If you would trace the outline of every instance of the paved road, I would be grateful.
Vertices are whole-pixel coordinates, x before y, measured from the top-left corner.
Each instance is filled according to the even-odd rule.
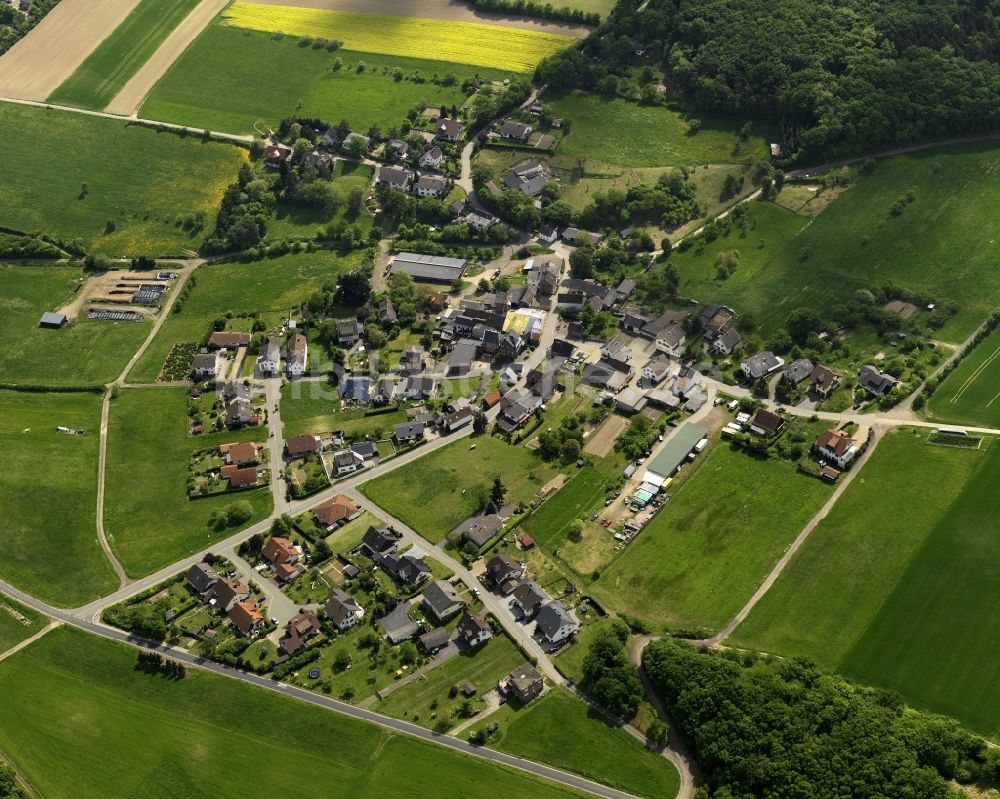
[[[411,723],[392,718],[287,684],[281,683],[210,661],[186,651],[145,639],[102,624],[77,617],[68,611],[50,606],[22,592],[4,581],[0,581],[0,590],[20,602],[56,620],[101,637],[145,649],[155,650],[187,665],[224,676],[365,722],[376,725],[384,729],[444,747],[460,753],[544,778],[567,787],[607,799],[637,799],[631,794],[610,788],[570,773],[549,766],[488,749],[474,746],[465,741],[428,730]]]
[[[288,488],[284,475],[283,443],[284,439],[280,414],[281,377],[271,377],[263,380],[268,421],[268,431],[269,467],[271,475],[271,490],[274,508],[272,516],[277,516],[287,512],[289,507],[288,497]]]

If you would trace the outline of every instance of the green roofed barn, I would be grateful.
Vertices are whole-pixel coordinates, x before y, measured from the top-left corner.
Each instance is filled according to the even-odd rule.
[[[642,481],[659,486],[676,471],[699,441],[706,436],[708,431],[704,426],[693,423],[686,423],[679,427],[649,464]]]

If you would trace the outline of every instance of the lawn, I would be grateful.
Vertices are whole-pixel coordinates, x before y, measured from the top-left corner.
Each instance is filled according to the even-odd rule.
[[[982,461],[985,453],[926,444],[927,430],[890,432],[881,439],[862,473],[857,476],[767,594],[729,640],[735,645],[788,656],[804,654],[828,668],[835,669],[872,621],[936,525],[945,519],[956,495]]]
[[[954,717],[967,726],[990,737],[1000,733],[1000,619],[996,612],[996,598],[1000,589],[1000,557],[996,544],[996,520],[1000,511],[1000,447],[992,446],[961,490],[952,483],[953,502],[931,531],[875,616],[840,664],[838,669],[851,678],[896,690],[912,705]]]
[[[227,329],[250,332],[251,316],[262,314],[267,324],[274,326],[326,283],[335,281],[340,273],[358,265],[361,258],[351,255],[341,256],[325,249],[311,253],[291,254],[249,263],[207,264],[198,268],[191,277],[196,282],[180,312],[171,314],[129,375],[132,382],[151,382],[156,380],[173,344],[185,342],[198,343],[208,336],[215,320],[230,313],[234,318],[227,321]],[[255,360],[256,352],[247,356]]]
[[[803,217],[771,204],[754,203],[749,206],[751,222],[744,237],[737,229],[704,247],[700,254],[697,247],[670,257],[681,274],[681,295],[732,304],[739,311],[752,313],[765,332],[772,332],[783,324],[791,310],[801,307],[823,308],[860,288],[877,288],[890,283],[932,296],[938,304],[953,300],[960,309],[934,336],[944,341],[962,342],[1000,303],[1000,273],[995,268],[992,210],[1000,199],[1000,183],[989,178],[1000,163],[1000,149],[986,144],[951,147],[879,161],[873,173],[862,177],[815,218]],[[719,252],[736,248],[741,254],[739,269],[725,281],[716,281],[714,263]],[[912,188],[916,198],[897,216],[890,215],[889,207]]]
[[[214,22],[203,32],[156,85],[140,111],[144,117],[238,133],[253,133],[255,121],[275,129],[282,118],[292,115],[321,118],[335,124],[345,118],[356,130],[367,131],[373,123],[385,128],[399,125],[413,107],[464,105],[462,79],[478,71],[484,79],[503,78],[506,73],[422,58],[408,58],[342,50],[331,53],[324,48],[303,47],[297,38],[235,28]],[[458,80],[448,87],[428,81],[434,75],[442,77],[453,73]],[[331,68],[338,57],[345,64],[337,72]],[[404,80],[394,80],[395,69],[402,70]],[[362,72],[357,71],[361,61],[366,66]],[[239,71],[231,68],[233,63],[241,64]]]
[[[206,230],[185,231],[181,226],[183,217],[201,215],[210,230],[223,192],[236,176],[247,152],[237,147],[126,124],[121,121],[13,104],[0,105],[0,129],[18,131],[5,139],[7,163],[0,191],[0,225],[23,231],[38,230],[65,241],[78,240],[90,251],[112,254],[180,255],[198,249]]]
[[[570,479],[521,524],[522,529],[532,537],[537,544],[548,550],[557,549],[565,543],[568,527],[573,520],[587,518],[599,509],[603,509],[608,486],[617,486],[620,470],[605,467],[603,461],[599,461],[594,465],[590,465],[578,470],[575,466],[568,467]]]
[[[187,434],[187,390],[182,388],[124,389],[112,404],[109,425],[106,481],[105,527],[109,540],[129,576],[141,576],[191,554],[236,531],[233,527],[218,533],[206,524],[212,511],[242,500],[250,502],[253,508],[251,523],[269,514],[272,508],[271,493],[268,487],[193,500],[187,497],[188,458],[192,452],[230,441],[266,440],[267,428],[249,428],[236,432],[225,432],[191,438]]]
[[[20,588],[48,602],[66,606],[80,605],[118,587],[112,570],[100,548],[95,531],[98,452],[101,396],[89,393],[67,393],[47,394],[0,391],[0,450],[6,455],[0,481],[0,496],[4,496],[4,556],[0,561],[0,575]],[[83,436],[56,433],[56,426],[85,429]]]
[[[198,4],[198,0],[142,0],[116,29],[107,36],[76,70],[47,100],[53,103],[71,105],[97,110],[104,109],[174,29]]]
[[[8,651],[11,647],[37,633],[45,626],[47,619],[37,612],[18,603],[5,596],[0,595],[0,653]]]
[[[695,135],[688,135],[688,123],[680,113],[663,107],[646,106],[619,98],[611,99],[595,94],[573,93],[545,96],[553,115],[570,119],[571,128],[559,147],[559,155],[580,157],[626,167],[657,167],[717,163],[740,163],[750,154],[764,156],[765,142],[761,136],[754,135],[735,152],[739,140],[737,130],[744,120],[734,122],[702,116],[703,128]]]
[[[337,210],[331,215],[320,209],[311,208],[283,203],[279,203],[274,216],[268,224],[268,239],[301,238],[311,238],[315,236],[318,228],[341,221],[351,224],[357,224],[363,236],[366,236],[372,225],[372,217],[366,210],[355,217],[349,215],[346,206],[348,196],[353,188],[359,187],[367,193],[370,189],[372,178],[372,169],[367,165],[345,161],[337,161],[333,175],[332,186],[339,201]]]
[[[538,491],[555,473],[553,468],[528,449],[507,444],[498,438],[478,437],[475,441],[476,449],[470,452],[470,442],[465,439],[454,442],[392,472],[362,485],[360,490],[372,501],[431,541],[438,542],[480,507],[480,493],[488,493],[495,476],[500,476],[507,492],[506,502],[529,502]]]
[[[595,617],[589,623],[585,623],[569,644],[560,649],[554,660],[557,669],[569,680],[578,684],[583,678],[583,662],[594,640],[603,632],[612,628],[613,619],[609,617]]]
[[[604,17],[612,10],[616,3],[616,0],[560,0],[552,5],[558,8],[567,7],[580,10],[589,13],[597,13]]]
[[[1000,427],[1000,392],[1000,327],[976,346],[946,378],[937,389],[927,404],[927,413],[930,418],[956,423],[988,427]]]
[[[525,662],[524,656],[506,636],[500,634],[470,655],[456,655],[409,684],[398,689],[371,707],[374,711],[406,719],[430,727],[442,726],[446,731],[461,722],[454,714],[465,699],[462,695],[449,699],[450,687],[468,681],[474,683],[480,695],[495,687],[500,679]]]
[[[369,437],[386,438],[391,436],[393,426],[408,420],[405,411],[398,409],[389,409],[374,411],[355,409],[340,410],[337,388],[321,381],[300,381],[283,385],[281,392],[282,430],[285,436],[342,431],[348,439],[360,439]]]
[[[417,58],[433,52],[441,61],[525,73],[531,72],[543,58],[567,47],[576,41],[575,37],[499,26],[401,16],[360,13],[235,2],[221,16],[230,26],[298,37],[319,37],[342,40],[344,48],[356,51]]]
[[[148,334],[149,326],[143,323],[87,320],[84,312],[75,322],[57,330],[39,328],[41,313],[55,310],[70,300],[83,278],[82,269],[65,266],[22,266],[0,265],[0,339],[5,343],[0,352],[0,377],[6,383],[62,386],[103,384],[115,379]]]
[[[6,700],[0,706],[0,748],[41,795],[55,799],[134,799],[142,797],[276,796],[289,791],[289,752],[294,753],[297,778],[294,793],[300,797],[348,796],[357,798],[431,796],[447,799],[476,795],[489,799],[523,795],[545,799],[579,795],[524,775],[405,737],[385,733],[375,727],[215,675],[190,669],[183,680],[173,681],[135,670],[136,649],[86,636],[74,630],[59,629],[0,665],[0,688]],[[350,747],[334,744],[350,740]]]
[[[635,795],[657,799],[674,796],[679,789],[679,774],[670,762],[606,721],[584,703],[563,690],[557,689],[513,715],[495,748],[521,757],[543,761]]]
[[[612,562],[590,589],[605,606],[636,616],[652,625],[717,630],[734,616],[775,565],[786,548],[828,496],[831,488],[819,481],[797,473],[790,463],[774,458],[762,461],[735,447],[721,445],[716,448],[620,556]]]

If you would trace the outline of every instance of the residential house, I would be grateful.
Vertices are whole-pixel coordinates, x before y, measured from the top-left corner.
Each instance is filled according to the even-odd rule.
[[[596,247],[600,245],[603,241],[602,235],[580,230],[573,227],[567,227],[561,233],[561,237],[565,243],[576,246],[585,242],[589,242]]]
[[[492,557],[486,564],[486,572],[493,584],[502,595],[510,595],[524,577],[526,572],[526,564],[503,554]]]
[[[251,339],[250,333],[219,331],[216,331],[211,334],[208,344],[210,349],[232,349],[249,346]]]
[[[616,302],[624,302],[631,297],[634,293],[637,287],[636,281],[630,278],[624,278],[614,290],[616,297]]]
[[[378,380],[374,398],[375,403],[382,405],[388,405],[395,401],[401,392],[403,387],[401,383],[395,376],[388,375],[382,377]]]
[[[338,387],[338,392],[342,401],[366,405],[370,402],[372,390],[371,378],[364,376],[354,376],[344,378],[340,383]]]
[[[784,370],[782,377],[789,385],[797,385],[807,378],[812,372],[814,368],[813,362],[806,358],[800,358],[791,362]]]
[[[727,356],[738,350],[742,343],[742,338],[736,329],[730,328],[714,339],[711,344],[711,349],[713,353],[723,356]]]
[[[463,614],[455,630],[456,640],[461,641],[469,648],[475,648],[487,642],[493,635],[491,627],[484,618],[467,610]]]
[[[365,611],[355,599],[341,589],[335,587],[329,594],[323,610],[329,620],[330,619],[341,633],[356,626],[364,617]]]
[[[195,563],[188,570],[186,574],[186,580],[191,589],[198,594],[203,596],[209,593],[214,587],[221,577],[207,563]]]
[[[446,179],[432,175],[423,175],[418,178],[414,190],[416,195],[422,197],[429,197],[440,198],[445,196],[448,192],[449,188],[449,184]]]
[[[315,435],[298,435],[287,439],[285,443],[285,454],[288,459],[293,459],[307,456],[307,455],[319,453],[322,447],[320,437]]]
[[[259,477],[257,467],[238,468],[232,465],[222,466],[220,470],[221,476],[228,479],[230,490],[252,487],[257,485]]]
[[[660,354],[651,359],[647,363],[642,370],[642,378],[652,385],[656,385],[663,381],[670,374],[671,368],[671,364],[668,358],[664,355]]]
[[[632,335],[640,335],[645,326],[651,322],[649,318],[634,311],[630,311],[626,310],[621,320],[621,328]]]
[[[440,426],[444,432],[451,433],[473,423],[475,415],[474,409],[470,407],[466,407],[452,413],[443,416],[440,422]]]
[[[624,336],[617,335],[605,344],[601,350],[601,355],[603,359],[614,359],[620,361],[627,362],[631,357],[631,351]]]
[[[527,704],[540,696],[544,689],[544,680],[537,670],[529,663],[525,663],[510,673],[510,675],[500,682],[498,688],[505,697],[514,699],[521,704]]]
[[[459,537],[463,537],[477,547],[482,547],[499,533],[503,526],[503,520],[497,514],[485,514],[471,517],[461,524],[453,534],[457,533]]]
[[[627,387],[615,397],[615,405],[617,412],[625,414],[632,414],[637,413],[643,410],[647,403],[647,399],[644,394],[631,387]]]
[[[265,620],[254,602],[243,600],[235,603],[229,612],[228,617],[237,631],[246,638],[253,638],[265,628]]]
[[[258,371],[264,375],[273,375],[278,373],[280,369],[280,359],[281,343],[279,338],[271,337],[262,345],[257,364]]]
[[[237,601],[245,600],[251,595],[248,587],[237,579],[228,577],[219,579],[209,593],[209,603],[223,612],[228,613]]]
[[[845,469],[854,458],[858,455],[860,451],[852,436],[842,429],[829,429],[819,436],[815,443],[815,450],[820,459],[828,463],[833,463],[841,470]]]
[[[393,552],[386,552],[378,555],[377,562],[397,584],[410,587],[418,585],[431,577],[431,570],[422,559],[408,555],[398,555]]]
[[[334,156],[328,153],[314,150],[302,159],[302,166],[309,168],[314,169],[319,176],[326,178],[332,177],[336,162]]]
[[[860,369],[858,379],[858,386],[866,391],[873,396],[878,396],[886,393],[894,388],[899,382],[896,378],[886,373],[882,372],[872,365],[865,365]]]
[[[415,399],[427,399],[433,396],[436,385],[436,380],[433,376],[425,375],[415,375],[408,378],[403,394],[403,398],[408,400]]]
[[[349,474],[362,470],[365,466],[364,458],[359,454],[350,449],[344,449],[334,453],[333,458],[333,465],[338,476]]]
[[[241,467],[257,464],[259,453],[259,445],[249,442],[236,443],[220,445],[219,449],[225,464]]]
[[[394,437],[399,444],[404,445],[408,445],[424,439],[424,424],[415,421],[411,421],[394,425],[393,432]]]
[[[390,326],[396,323],[397,319],[397,315],[391,299],[386,298],[379,302],[377,311],[379,323],[384,326]]]
[[[712,341],[731,327],[738,318],[738,314],[731,308],[711,303],[705,306],[699,318],[699,325],[706,339]]]
[[[466,603],[451,584],[443,580],[436,580],[428,585],[423,591],[422,604],[425,610],[439,622],[443,622],[459,611]]]
[[[424,351],[422,347],[415,345],[411,345],[403,351],[400,361],[400,371],[405,374],[410,375],[420,374],[424,368]]]
[[[279,648],[287,655],[293,655],[305,648],[307,644],[321,633],[322,625],[319,619],[315,614],[308,612],[300,612],[291,618],[283,628],[283,633],[278,643]]]
[[[543,244],[553,244],[559,237],[559,232],[556,227],[548,225],[543,225],[539,227],[539,232],[537,237],[539,242]]]
[[[526,619],[532,618],[535,614],[550,598],[540,586],[534,581],[529,579],[522,582],[512,591],[512,606]]]
[[[294,544],[287,538],[272,536],[265,544],[261,552],[263,559],[270,563],[274,569],[279,582],[289,582],[295,579],[306,570],[302,562],[303,552],[301,547]]]
[[[383,166],[378,169],[375,183],[378,188],[391,189],[403,192],[408,192],[409,188],[415,177],[414,171],[393,166]]]
[[[305,371],[307,360],[307,351],[308,347],[306,337],[299,333],[295,333],[288,340],[286,346],[286,371],[289,377],[301,376]]]
[[[750,427],[750,431],[758,435],[768,438],[776,436],[784,427],[786,423],[783,418],[765,409],[759,409],[751,421]]]
[[[828,367],[817,364],[809,376],[810,386],[812,391],[819,396],[824,398],[837,389],[840,385],[840,375]]]
[[[500,221],[496,216],[482,211],[474,210],[467,214],[464,221],[467,225],[475,230],[479,233],[484,234],[489,231],[491,227]]]
[[[386,152],[389,157],[396,161],[404,161],[409,154],[409,144],[403,140],[393,139],[388,142],[386,146]]]
[[[457,142],[460,138],[464,130],[464,126],[459,120],[455,119],[443,118],[445,119],[439,119],[435,128],[435,133],[437,137],[450,142]]]
[[[357,319],[346,319],[337,321],[336,326],[339,346],[349,348],[359,341],[363,334],[363,327]]]
[[[283,163],[288,160],[292,153],[292,148],[278,144],[265,147],[264,152],[264,156],[268,167],[277,168]]]
[[[747,380],[754,382],[780,369],[784,364],[784,360],[776,356],[770,351],[762,351],[740,361],[741,370]]]
[[[536,614],[536,628],[550,644],[556,644],[566,640],[578,630],[580,625],[572,610],[568,609],[561,601],[556,600],[544,605]]]
[[[202,380],[211,378],[215,378],[218,374],[221,360],[217,352],[212,353],[202,352],[195,355],[192,362],[193,375],[196,380]]]
[[[315,507],[312,512],[317,525],[329,532],[341,524],[357,518],[363,513],[363,509],[347,496],[338,494],[336,497]]]
[[[405,601],[398,604],[393,610],[377,621],[382,628],[388,641],[394,645],[414,637],[420,630],[419,625],[409,617],[410,602]]]
[[[509,330],[500,337],[500,354],[505,358],[509,360],[515,359],[524,349],[525,343],[521,336],[514,330]]]
[[[526,141],[533,131],[533,127],[527,124],[511,120],[506,120],[500,127],[498,132],[501,138],[509,140],[521,141],[522,142]]]
[[[359,441],[350,445],[349,449],[360,456],[366,461],[374,460],[379,457],[379,453],[377,443],[373,441]]]
[[[363,537],[361,542],[353,551],[359,553],[376,562],[381,555],[394,551],[398,545],[401,535],[388,528],[369,526]]]
[[[449,358],[448,371],[448,375],[453,376],[463,376],[469,373],[476,358],[478,347],[475,341],[467,339],[463,339],[458,342],[452,350]]]
[[[327,130],[321,140],[320,147],[328,149],[334,149],[338,147],[341,141],[340,131],[337,126],[330,126]]]
[[[438,169],[445,159],[444,154],[440,147],[434,146],[426,151],[419,160],[419,166],[422,168],[427,168]]]
[[[256,424],[258,419],[253,407],[250,388],[241,382],[231,381],[225,385],[222,394],[225,421],[226,425],[230,427],[243,425]]]
[[[576,353],[577,349],[575,345],[566,340],[555,338],[552,342],[550,349],[550,357],[557,358],[571,359]]]
[[[362,152],[367,152],[371,146],[371,138],[355,132],[350,132],[345,137],[341,145],[341,149],[346,152],[350,150],[352,145],[355,141],[359,141],[361,144]]]
[[[585,385],[607,390],[615,393],[623,388],[631,379],[634,374],[634,369],[626,363],[611,359],[603,359],[596,363],[586,364],[581,375],[581,382]]]
[[[532,160],[516,166],[504,175],[503,181],[504,185],[511,189],[519,191],[528,196],[535,196],[540,194],[545,185],[551,180],[551,174],[543,161]]]

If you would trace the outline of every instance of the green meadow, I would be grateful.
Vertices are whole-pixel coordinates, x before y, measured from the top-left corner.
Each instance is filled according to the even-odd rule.
[[[49,96],[48,101],[57,104],[78,106],[95,110],[103,110],[184,18],[198,5],[199,0],[142,0],[116,29],[107,36],[66,81]]]
[[[24,606],[5,596],[0,595],[0,653],[6,652],[13,646],[39,632],[45,625],[47,621],[42,615],[31,609]]]
[[[124,389],[112,403],[109,424],[106,479],[105,526],[108,539],[129,576],[141,576],[194,553],[235,532],[238,528],[216,531],[207,525],[211,512],[239,501],[248,501],[254,510],[248,525],[268,515],[272,509],[270,488],[266,487],[192,500],[187,495],[188,458],[194,452],[232,441],[266,441],[267,430],[263,427],[191,437],[187,433],[187,389],[162,387]]]
[[[333,125],[345,118],[355,130],[366,131],[375,123],[385,128],[399,125],[412,107],[463,105],[466,99],[461,87],[462,79],[477,74],[489,80],[509,77],[507,73],[445,62],[340,50],[331,53],[322,47],[303,46],[298,38],[228,27],[217,21],[210,25],[160,80],[140,110],[143,117],[235,133],[254,133],[255,125],[276,128],[281,119],[293,115],[326,120]],[[429,79],[452,74],[458,79],[450,86],[432,84]],[[405,79],[395,80],[395,70],[402,71]],[[333,67],[338,57],[344,66],[336,71]]]
[[[16,384],[72,386],[104,384],[115,379],[149,333],[149,325],[145,323],[88,320],[82,312],[76,321],[59,329],[43,329],[38,326],[41,315],[47,311],[53,311],[70,301],[84,279],[83,269],[63,265],[19,266],[0,264],[0,338],[5,344],[0,350],[0,381]]]
[[[718,630],[736,614],[779,560],[782,553],[829,495],[829,487],[817,480],[798,474],[792,464],[778,459],[758,459],[741,450],[721,443],[678,489],[651,522],[605,570],[591,589],[602,603],[639,618],[656,627],[679,627]]]
[[[0,561],[0,575],[26,592],[59,606],[77,606],[117,588],[117,580],[98,543],[95,526],[99,429],[102,397],[93,393],[39,393],[0,391],[0,450],[5,454],[5,467],[0,474],[0,496],[4,497],[4,556]],[[58,426],[86,430],[83,436],[58,433]]]
[[[934,336],[945,341],[962,341],[996,308],[1000,298],[1000,273],[996,270],[992,239],[995,222],[992,210],[1000,199],[1000,181],[996,177],[1000,159],[1000,148],[986,144],[942,148],[878,161],[873,174],[861,177],[815,218],[800,216],[768,202],[748,205],[749,223],[744,234],[736,227],[713,242],[670,256],[681,275],[680,291],[683,296],[732,304],[738,311],[752,313],[766,334],[780,328],[792,310],[802,307],[823,308],[858,289],[892,284],[932,295],[938,302],[955,301],[960,309]],[[736,249],[740,255],[740,266],[724,281],[716,279],[715,261],[720,252]],[[897,216],[890,215],[890,207],[912,189],[916,198]]]
[[[135,669],[136,649],[62,627],[0,664],[0,748],[41,795],[51,799],[150,799],[163,797],[278,796],[289,792],[289,779],[294,780],[294,795],[305,799],[338,796],[366,799],[426,796],[454,799],[473,795],[489,799],[530,796],[540,799],[565,799],[582,795],[521,773],[415,740],[223,677],[189,668],[185,679],[170,680]]]
[[[946,422],[988,427],[1000,427],[1000,329],[996,329],[974,348],[941,383],[928,402],[926,408],[928,417]]]
[[[207,230],[183,229],[184,218],[200,215],[209,231],[224,191],[235,178],[247,152],[232,145],[204,141],[100,117],[6,103],[0,106],[0,129],[18,132],[5,138],[6,166],[0,188],[0,225],[22,231],[39,231],[67,242],[78,240],[88,251],[116,255],[180,255],[197,251]]]

